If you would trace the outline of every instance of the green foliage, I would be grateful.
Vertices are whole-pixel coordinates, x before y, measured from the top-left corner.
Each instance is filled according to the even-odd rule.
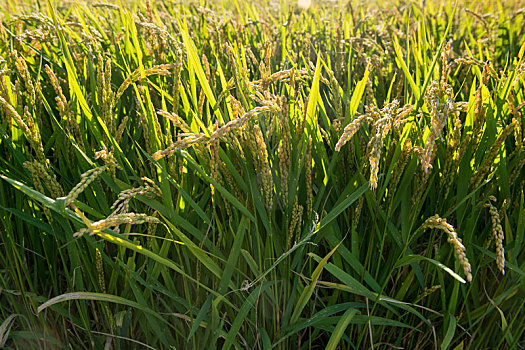
[[[525,210],[524,206],[525,20],[519,1],[470,3],[446,1],[400,2],[314,1],[308,10],[288,1],[181,3],[166,1],[135,3],[50,2],[8,1],[0,7],[0,346],[8,348],[249,348],[370,348],[515,349],[525,347]]]

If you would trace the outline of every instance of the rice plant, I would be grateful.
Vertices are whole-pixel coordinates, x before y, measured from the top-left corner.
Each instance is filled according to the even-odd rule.
[[[118,2],[6,0],[0,8],[0,347],[11,349],[207,349],[314,349],[521,349],[525,347],[525,211],[524,202],[525,12],[520,1],[359,1],[150,1]]]

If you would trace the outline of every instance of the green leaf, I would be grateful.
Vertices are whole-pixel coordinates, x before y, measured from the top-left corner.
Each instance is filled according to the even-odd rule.
[[[179,20],[179,26],[183,41],[187,51],[188,64],[192,66],[195,71],[195,73],[211,106],[216,106],[216,99],[207,79],[199,57],[195,48],[195,45],[192,40],[189,34],[186,22],[185,21],[183,26]],[[219,109],[216,109],[214,112],[220,124],[224,124],[224,120],[221,113]],[[202,116],[198,116],[199,119]]]
[[[37,312],[40,313],[47,308],[56,304],[67,301],[78,300],[91,300],[114,303],[129,306],[135,308],[156,318],[160,321],[172,327],[170,323],[165,320],[162,316],[153,310],[142,305],[138,303],[118,296],[107,294],[102,293],[82,292],[72,292],[57,296],[40,305],[37,309]]]
[[[352,319],[358,312],[358,310],[352,309],[348,309],[341,318],[337,324],[326,346],[325,350],[334,350],[337,346],[348,325]]]
[[[276,282],[274,281],[269,281],[253,287],[255,288],[246,299],[236,316],[226,337],[225,342],[223,348],[225,350],[229,350],[234,343],[240,329],[250,311],[255,312],[256,308],[257,301],[261,295],[265,293],[268,288]]]
[[[419,100],[421,96],[421,91],[410,73],[409,69],[406,64],[402,54],[401,49],[396,36],[394,36],[393,44],[396,57],[396,62],[398,66],[402,69],[405,76],[411,88],[415,98]]]
[[[370,66],[367,65],[362,79],[357,83],[351,98],[350,103],[350,110],[349,114],[345,118],[345,125],[349,123],[353,118],[357,110],[366,89],[366,86],[368,82],[369,76],[369,70]]]
[[[306,306],[312,295],[315,289],[318,280],[324,267],[332,255],[337,249],[341,243],[340,243],[335,247],[321,260],[316,268],[312,274],[311,283],[304,288],[298,300],[291,317],[290,324],[296,322],[305,306]]]
[[[351,205],[362,195],[367,191],[369,186],[367,182],[365,184],[358,188],[350,195],[346,198],[339,204],[332,209],[321,221],[319,224],[318,232],[336,218],[345,210]]]
[[[448,324],[446,333],[440,348],[442,350],[447,350],[454,336],[456,328],[456,320],[454,316],[450,313],[448,313]]]
[[[322,68],[321,57],[319,51],[317,58],[317,62],[314,75],[310,89],[310,93],[308,99],[308,103],[306,113],[307,122],[313,132],[315,130],[317,141],[322,139],[321,135],[317,121],[316,112],[318,102],[320,99],[319,88],[320,76]]]
[[[429,262],[430,262],[441,269],[445,271],[458,281],[462,283],[466,283],[466,281],[452,270],[440,262],[433,259],[429,258],[419,255],[407,255],[397,261],[395,265],[396,268],[399,267],[416,262],[420,260],[425,260]]]

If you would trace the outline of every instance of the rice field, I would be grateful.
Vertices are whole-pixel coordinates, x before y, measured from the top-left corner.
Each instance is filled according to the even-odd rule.
[[[6,0],[0,6],[0,348],[15,349],[525,349],[525,134],[525,6],[519,1],[384,0],[292,1],[173,1],[167,0],[100,3],[86,0]]]

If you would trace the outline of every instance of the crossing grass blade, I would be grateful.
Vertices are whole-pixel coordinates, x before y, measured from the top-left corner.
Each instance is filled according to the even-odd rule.
[[[37,312],[40,313],[46,309],[58,303],[74,300],[90,300],[110,302],[124,305],[132,307],[142,311],[151,315],[156,318],[160,321],[169,325],[163,317],[156,312],[148,308],[143,307],[138,303],[118,296],[100,293],[80,292],[73,292],[54,297],[42,304],[38,307]]]
[[[339,342],[349,324],[352,319],[358,312],[358,310],[348,309],[343,315],[337,324],[325,348],[331,350],[336,349]]]

